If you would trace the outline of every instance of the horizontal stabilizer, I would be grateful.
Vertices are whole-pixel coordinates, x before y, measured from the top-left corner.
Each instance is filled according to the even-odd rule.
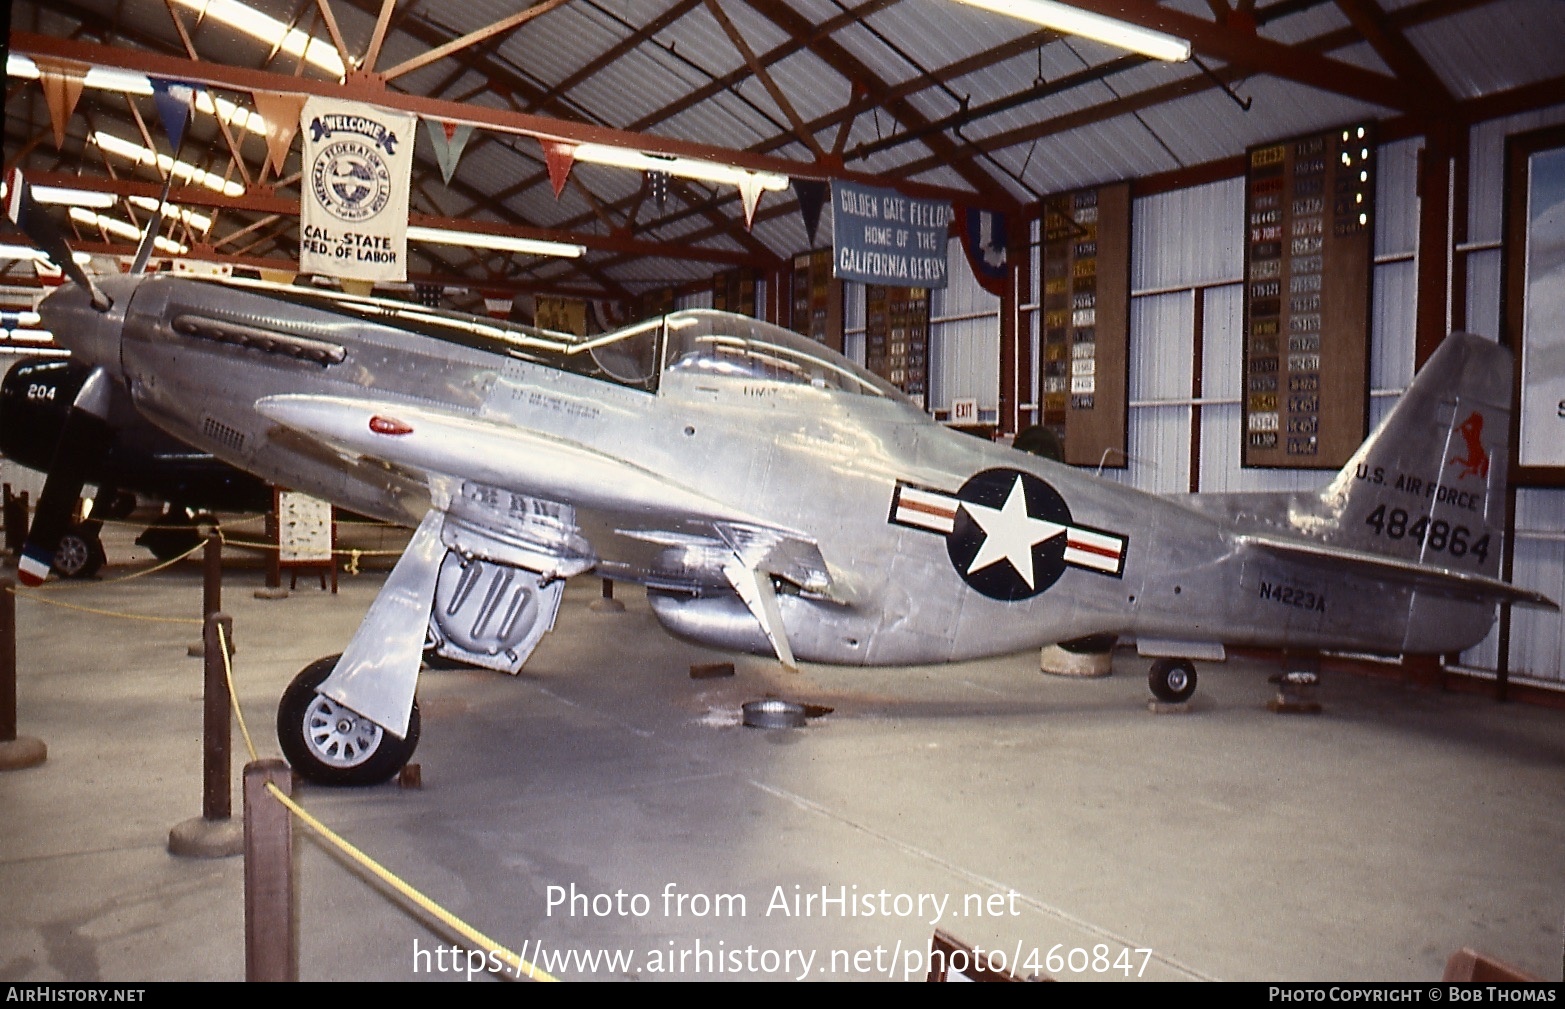
[[[1559,604],[1542,594],[1485,575],[1458,571],[1316,542],[1248,533],[1236,537],[1240,543],[1284,558],[1330,566],[1336,573],[1383,580],[1478,602],[1505,602],[1558,610]]]

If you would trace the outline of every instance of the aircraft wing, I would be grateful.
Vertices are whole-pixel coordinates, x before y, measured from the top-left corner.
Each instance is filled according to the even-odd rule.
[[[1315,542],[1245,532],[1237,537],[1242,546],[1266,552],[1286,559],[1328,565],[1336,571],[1412,585],[1418,589],[1465,598],[1526,605],[1558,610],[1559,604],[1540,593],[1483,575],[1423,564]]]
[[[279,395],[257,401],[257,409],[272,421],[342,452],[422,475],[431,482],[440,477],[512,491],[546,502],[594,515],[615,534],[684,558],[685,578],[728,583],[750,607],[784,664],[794,664],[778,615],[771,576],[789,581],[806,591],[832,597],[832,578],[817,543],[807,535],[767,523],[630,461],[583,445],[476,416],[411,404],[317,395]]]

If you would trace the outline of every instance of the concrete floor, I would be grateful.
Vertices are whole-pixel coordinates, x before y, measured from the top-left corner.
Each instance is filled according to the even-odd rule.
[[[882,979],[912,971],[934,928],[932,904],[907,914],[880,894],[947,900],[939,928],[1040,971],[1051,950],[1068,960],[1060,979],[1438,980],[1450,952],[1468,945],[1549,979],[1560,979],[1565,889],[1565,717],[1560,712],[1328,673],[1320,716],[1272,715],[1266,667],[1248,660],[1203,668],[1200,690],[1184,715],[1149,712],[1143,662],[1122,650],[1111,678],[1079,682],[1040,675],[1035,653],[942,667],[781,671],[773,661],[739,657],[734,678],[691,680],[690,665],[733,658],[671,640],[655,623],[639,590],[621,587],[626,613],[590,612],[598,581],[572,583],[556,627],[518,678],[480,671],[428,671],[421,685],[423,789],[300,790],[303,803],[327,824],[491,937],[532,958],[626,950],[634,963],[557,969],[568,980],[796,977],[811,954],[808,977]],[[197,627],[83,613],[19,599],[20,733],[44,739],[50,758],[40,767],[0,775],[0,981],[237,979],[243,976],[242,860],[176,859],[164,847],[171,826],[200,812],[200,660],[185,655]],[[457,979],[434,970],[451,938],[301,829],[295,852],[303,979]],[[236,620],[238,694],[263,755],[275,756],[274,706],[286,682],[308,661],[342,649],[384,575],[344,577],[337,597],[303,589],[279,602],[254,599],[260,570],[230,570],[224,607]],[[50,588],[48,599],[149,616],[193,617],[201,604],[195,564],[124,584],[107,580],[145,563],[126,537],[112,543],[103,581]],[[771,694],[835,708],[800,731],[741,727],[739,704]],[[549,912],[549,889],[648,898],[645,915]],[[785,915],[774,897],[872,895],[871,914]],[[718,895],[743,895],[744,915],[695,914]],[[682,916],[664,905],[664,892],[687,895]]]

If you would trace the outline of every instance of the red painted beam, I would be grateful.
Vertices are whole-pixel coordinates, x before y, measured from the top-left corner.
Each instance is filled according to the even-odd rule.
[[[365,102],[430,118],[496,131],[575,143],[597,143],[677,157],[686,157],[801,178],[814,179],[836,178],[894,187],[908,196],[953,200],[988,209],[1006,209],[991,198],[968,191],[837,170],[812,162],[800,162],[751,152],[552,118],[508,109],[497,109],[424,97],[378,87],[361,79],[338,82],[232,66],[13,30],[10,40],[10,52],[88,66],[112,67],[229,90],[330,97]]]
[[[508,225],[491,222],[449,218],[414,213],[409,216],[409,225],[480,234],[535,239],[581,244],[592,250],[771,269],[782,260],[738,251],[708,248],[699,245],[655,243],[631,238],[564,232],[543,228]],[[169,202],[179,205],[239,210],[299,217],[300,201],[262,191],[231,197],[197,185],[171,188]],[[29,172],[27,177],[32,184],[111,193],[119,197],[140,196],[156,200],[162,189],[157,184],[126,179],[113,179],[54,172]]]

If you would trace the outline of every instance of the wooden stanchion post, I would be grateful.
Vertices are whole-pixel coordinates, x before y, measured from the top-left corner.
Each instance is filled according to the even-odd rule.
[[[232,734],[231,701],[223,650],[232,635],[232,617],[215,611],[207,617],[204,627],[205,660],[204,667],[203,754],[203,816],[209,820],[226,820],[231,816],[230,755]]]
[[[215,611],[207,617],[204,625],[203,790],[202,815],[182,822],[170,831],[168,849],[173,854],[192,857],[226,857],[239,854],[244,848],[242,827],[231,819],[231,702],[223,646],[232,636],[232,618]]]
[[[17,495],[12,495],[10,484],[5,484],[3,490],[3,519],[5,530],[5,551],[13,557],[18,556],[23,548],[29,525],[29,495],[25,491]]]
[[[220,533],[214,531],[207,533],[203,554],[203,621],[222,610],[222,538]]]
[[[275,758],[253,762],[245,766],[243,780],[245,836],[245,936],[247,981],[298,981],[296,923],[292,910],[293,886],[292,822],[290,812],[267,789],[274,784],[284,795],[291,795],[291,772],[286,763]]]
[[[16,677],[16,636],[14,580],[0,577],[0,771],[32,767],[45,761],[47,754],[46,745],[35,737],[17,737]]]
[[[222,609],[222,538],[220,532],[212,531],[207,534],[203,550],[203,584],[202,617],[204,622]],[[188,654],[193,657],[209,654],[204,641],[189,645]],[[229,641],[230,655],[235,651],[231,636]]]

